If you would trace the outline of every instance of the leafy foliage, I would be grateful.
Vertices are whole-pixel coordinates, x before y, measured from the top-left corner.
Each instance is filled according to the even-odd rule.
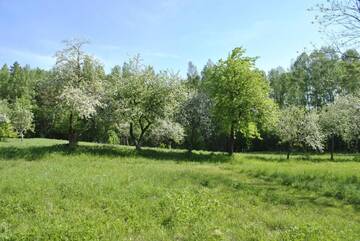
[[[132,141],[136,148],[140,150],[144,136],[152,125],[163,119],[169,118],[171,119],[177,106],[176,103],[176,96],[173,91],[174,89],[173,85],[176,85],[177,76],[164,72],[156,73],[152,67],[148,66],[143,66],[139,56],[136,56],[123,65],[123,74],[117,82],[115,98],[117,102],[117,111],[119,122],[129,124],[129,134]]]
[[[0,140],[3,140],[4,138],[15,137],[16,134],[14,133],[12,125],[11,126],[9,115],[10,117],[10,110],[6,101],[2,100],[0,100]]]
[[[248,133],[249,128],[254,128],[265,124],[271,120],[271,110],[275,109],[272,100],[268,97],[269,93],[269,87],[264,77],[263,73],[255,68],[255,58],[252,58],[244,56],[245,51],[240,48],[236,48],[231,53],[226,60],[220,60],[214,67],[210,69],[208,75],[205,79],[206,90],[212,100],[214,114],[225,132],[229,133],[229,153],[233,153],[233,145],[235,132],[239,132]]]
[[[312,51],[310,54],[304,52],[300,54],[292,65],[289,71],[286,71],[280,68],[271,70],[268,75],[268,79],[272,88],[272,96],[281,108],[291,105],[300,105],[309,108],[320,108],[325,105],[334,101],[336,96],[342,92],[350,92],[356,90],[360,85],[355,78],[344,77],[344,74],[349,74],[349,72],[344,69],[344,62],[333,48],[322,48],[321,49]],[[348,68],[351,64],[347,64]]]
[[[55,89],[53,98],[55,99],[57,107],[59,108],[68,115],[69,135],[69,145],[75,145],[77,141],[77,135],[76,126],[78,122],[78,119],[86,119],[92,116],[96,113],[98,107],[102,106],[101,97],[102,99],[102,83],[104,76],[104,72],[100,63],[95,59],[83,51],[83,47],[87,42],[75,39],[75,40],[65,42],[65,48],[56,54],[56,64],[53,71],[54,71],[53,79],[49,80],[49,88]]]
[[[359,97],[349,95],[347,96],[341,97],[334,103],[334,107],[336,111],[341,110],[337,113],[340,113],[342,122],[338,127],[339,130],[342,134],[344,139],[348,142],[358,140],[360,136],[360,124],[359,120],[360,116],[360,101]]]
[[[306,111],[304,108],[292,106],[281,111],[279,121],[276,130],[280,138],[282,143],[288,144],[290,150],[295,147],[299,147],[303,148],[308,147],[314,150],[323,151],[323,143],[324,137],[320,127],[318,114],[314,111]]]
[[[298,56],[289,69],[278,68],[270,71],[266,79],[264,73],[255,67],[256,58],[247,57],[243,49],[237,48],[224,60],[220,60],[216,63],[210,60],[199,74],[194,64],[190,61],[186,80],[169,71],[157,71],[151,66],[145,66],[137,55],[122,66],[115,65],[107,75],[102,65],[97,59],[84,51],[86,41],[71,40],[64,43],[66,48],[56,53],[56,64],[52,70],[46,71],[23,66],[16,62],[11,65],[3,65],[0,71],[0,98],[9,103],[10,114],[19,100],[27,103],[26,108],[33,114],[33,132],[23,132],[27,136],[67,139],[72,146],[79,140],[83,140],[106,143],[134,144],[139,149],[145,145],[186,147],[189,151],[202,149],[224,151],[227,144],[229,152],[235,150],[279,150],[285,143],[279,145],[277,132],[274,127],[281,115],[278,111],[277,105],[282,109],[293,106],[298,106],[321,113],[319,117],[305,115],[307,118],[320,118],[321,129],[312,136],[313,140],[321,136],[326,137],[344,151],[356,148],[359,137],[356,118],[356,97],[360,89],[360,54],[354,49],[350,49],[340,55],[337,49],[326,47],[302,53]],[[9,116],[6,128],[8,135],[15,126]],[[309,124],[308,131],[318,129]],[[301,144],[302,147],[312,148],[307,144]],[[334,145],[328,145],[333,149]]]
[[[162,144],[166,145],[170,147],[174,144],[180,144],[183,142],[185,134],[184,132],[184,128],[178,123],[172,121],[166,120],[161,120],[159,121],[153,125],[149,132],[149,134],[147,138],[149,143],[152,143],[156,145],[154,146],[159,146]]]
[[[186,96],[185,100],[181,102],[180,110],[177,118],[179,122],[183,125],[186,134],[185,143],[189,151],[195,148],[200,148],[204,146],[205,140],[210,138],[213,134],[214,130],[214,126],[213,121],[211,114],[211,110],[212,106],[211,101],[209,97],[205,92],[202,81],[203,80],[198,73],[196,68],[190,61],[189,63],[187,79],[184,84],[185,87],[184,92],[186,92]]]
[[[31,107],[27,101],[23,99],[17,99],[13,106],[11,113],[11,122],[14,128],[20,137],[23,139],[26,132],[29,131],[33,131],[34,129],[33,124],[33,120],[34,116],[31,110]]]

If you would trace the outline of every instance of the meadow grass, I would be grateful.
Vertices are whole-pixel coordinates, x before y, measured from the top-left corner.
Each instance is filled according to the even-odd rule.
[[[335,162],[330,162],[327,155],[315,155],[305,159],[299,155],[288,161],[280,154],[237,154],[232,158],[222,153],[196,152],[190,155],[186,151],[145,148],[142,152],[137,152],[131,147],[116,146],[82,143],[75,150],[69,150],[63,141],[40,139],[30,139],[23,142],[12,140],[0,143],[0,240],[360,240],[360,163],[356,157],[351,155],[337,155]]]

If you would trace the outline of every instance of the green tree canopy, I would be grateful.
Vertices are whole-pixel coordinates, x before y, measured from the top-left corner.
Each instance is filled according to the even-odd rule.
[[[276,108],[273,102],[269,97],[269,86],[263,73],[254,67],[256,58],[253,58],[244,56],[245,52],[242,48],[235,48],[229,55],[226,60],[219,60],[217,64],[210,69],[205,80],[205,87],[212,101],[213,107],[213,111],[217,119],[223,128],[229,135],[229,147],[228,151],[231,155],[234,150],[235,132],[250,133],[256,133],[253,131],[248,130],[253,128],[263,127],[270,123],[273,118],[272,112]]]

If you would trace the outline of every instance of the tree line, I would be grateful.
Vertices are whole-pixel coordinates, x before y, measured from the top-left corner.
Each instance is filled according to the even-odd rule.
[[[143,145],[152,146],[187,148],[189,151],[202,149],[216,151],[227,151],[231,154],[235,151],[262,150],[270,151],[287,150],[289,155],[295,149],[323,151],[346,150],[357,149],[360,130],[359,114],[360,102],[358,95],[360,88],[360,54],[352,48],[341,55],[332,47],[326,47],[309,52],[301,53],[288,69],[276,68],[267,73],[256,68],[256,58],[248,57],[243,48],[236,48],[225,58],[214,63],[210,59],[200,72],[190,61],[186,78],[170,71],[157,71],[151,66],[145,65],[138,54],[121,65],[114,66],[109,73],[105,72],[104,67],[96,58],[85,52],[86,41],[72,40],[64,42],[64,48],[55,54],[56,62],[52,70],[33,69],[28,66],[22,66],[16,62],[12,66],[3,65],[0,71],[0,138],[20,136],[68,139],[70,146],[75,146],[79,140],[116,144],[134,145],[139,151]]]

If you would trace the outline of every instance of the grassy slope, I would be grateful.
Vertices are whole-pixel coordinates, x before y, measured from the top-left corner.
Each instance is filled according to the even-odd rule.
[[[61,141],[35,139],[22,142],[14,140],[0,144],[0,240],[360,240],[360,164],[351,156],[339,156],[337,162],[327,162],[324,156],[316,156],[309,160],[302,160],[298,157],[288,162],[278,155],[250,154],[237,155],[231,160],[226,155],[201,152],[188,156],[185,152],[147,149],[137,155],[131,148],[105,146],[83,143],[75,152],[70,152],[63,146]]]

